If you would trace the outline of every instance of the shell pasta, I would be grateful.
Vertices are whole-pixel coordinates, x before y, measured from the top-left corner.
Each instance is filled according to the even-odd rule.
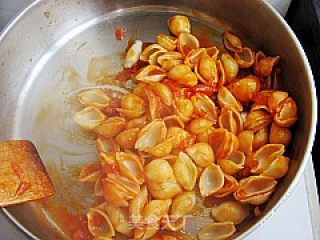
[[[124,60],[124,72],[129,73],[130,87],[116,98],[103,88],[80,91],[78,99],[83,108],[75,114],[74,121],[83,129],[96,137],[97,160],[83,167],[78,181],[91,184],[96,196],[102,199],[102,203],[89,209],[87,216],[88,228],[94,239],[113,239],[120,235],[130,239],[183,239],[185,235],[200,239],[228,239],[236,233],[238,225],[253,217],[255,209],[269,200],[277,186],[279,180],[287,174],[291,159],[283,155],[292,138],[291,128],[298,119],[295,100],[287,92],[277,89],[280,82],[279,56],[268,56],[264,53],[250,48],[236,35],[229,31],[225,31],[222,37],[225,49],[219,49],[215,46],[203,47],[196,36],[192,34],[190,20],[184,16],[171,16],[167,23],[171,35],[160,33],[155,37],[155,43],[143,43],[140,39],[128,46]],[[192,233],[188,232],[188,219],[200,215],[209,208],[211,215],[207,216],[208,221]],[[122,82],[118,86],[128,86]]]

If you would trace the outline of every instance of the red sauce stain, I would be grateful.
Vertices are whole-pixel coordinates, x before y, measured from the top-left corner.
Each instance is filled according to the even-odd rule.
[[[250,159],[252,160],[248,161],[248,163],[247,163],[249,168],[252,169],[256,168],[257,167],[259,163],[258,160],[254,159]]]
[[[163,71],[158,69],[155,69],[151,70],[148,74],[148,76],[157,75],[158,74],[162,74],[165,72]]]
[[[71,236],[72,236],[72,240],[92,240],[93,238],[88,229],[88,223],[87,218],[85,215],[69,213],[71,212],[68,209],[64,207],[60,207],[60,209],[57,209],[56,214],[57,219],[65,229],[66,232]]]
[[[115,79],[121,82],[124,82],[130,79],[131,77],[131,69],[125,68],[125,69],[121,71],[116,75]]]
[[[182,48],[184,54],[187,55],[191,50],[192,49],[187,46],[183,46],[183,50]]]
[[[25,174],[22,168],[17,164],[11,163],[11,167],[15,175],[21,180],[24,178]]]
[[[92,221],[93,225],[98,227],[102,225],[104,221],[104,219],[101,215],[97,214],[93,214],[92,219]]]
[[[115,164],[107,164],[103,166],[103,173],[107,175],[107,174],[112,173],[118,173],[118,170]]]
[[[31,184],[29,183],[22,183],[24,182],[20,183],[20,184],[16,192],[16,196],[20,196],[24,194],[27,190],[31,188]]]
[[[125,29],[121,28],[117,28],[115,31],[115,36],[117,40],[123,40],[125,37]]]
[[[252,99],[253,101],[254,102],[258,104],[264,105],[268,105],[268,101],[269,97],[268,95],[260,94],[256,94],[258,95],[254,95]]]
[[[192,135],[189,136],[180,143],[178,147],[179,149],[183,149],[187,148],[191,146],[195,143],[196,139],[196,136]]]
[[[251,169],[247,166],[243,168],[240,172],[240,178],[246,177],[250,176],[250,173]]]

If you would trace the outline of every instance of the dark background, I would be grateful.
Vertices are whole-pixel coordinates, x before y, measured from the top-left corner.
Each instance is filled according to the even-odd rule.
[[[293,0],[288,11],[286,18],[285,18],[296,34],[300,41],[306,53],[312,69],[316,86],[318,90],[317,97],[319,96],[320,86],[320,19],[320,0]],[[318,123],[317,128],[317,132],[314,144],[312,153],[315,171],[317,179],[318,185],[318,193],[319,191],[319,185],[320,181],[319,177],[320,173],[320,164],[319,160],[320,152],[319,137],[320,127]],[[319,105],[318,107],[318,113],[319,111]]]

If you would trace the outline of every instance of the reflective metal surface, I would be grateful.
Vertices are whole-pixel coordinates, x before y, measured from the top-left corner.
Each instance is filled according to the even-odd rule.
[[[185,0],[173,1],[129,0],[131,1],[74,0],[56,1],[37,1],[25,10],[3,33],[0,38],[0,53],[3,59],[0,65],[0,101],[1,105],[0,118],[0,140],[26,138],[34,141],[59,193],[59,197],[51,199],[52,204],[61,203],[76,211],[85,211],[90,202],[88,195],[88,189],[76,181],[80,165],[95,158],[91,139],[85,139],[84,134],[78,131],[71,118],[75,110],[73,106],[71,92],[79,87],[96,84],[86,81],[86,68],[91,57],[110,54],[110,74],[117,71],[121,65],[121,54],[113,54],[124,49],[127,41],[115,41],[114,30],[119,27],[125,27],[128,33],[127,38],[138,38],[144,41],[152,41],[158,32],[167,32],[166,20],[168,16],[178,13],[190,16],[193,22],[193,30],[195,34],[209,33],[208,41],[221,46],[221,34],[225,28],[231,28],[253,46],[267,50],[268,53],[280,55],[282,59],[281,65],[284,77],[284,87],[298,102],[300,119],[295,131],[294,143],[290,153],[292,160],[289,174],[281,183],[260,217],[239,228],[239,237],[243,238],[266,220],[275,210],[290,192],[302,174],[310,153],[314,135],[317,113],[315,93],[311,72],[302,49],[291,31],[280,16],[270,7],[260,0],[190,1]],[[24,205],[8,208],[5,212],[32,237],[42,239],[55,239],[66,238],[63,229],[55,219],[52,208],[46,204],[29,203]]]

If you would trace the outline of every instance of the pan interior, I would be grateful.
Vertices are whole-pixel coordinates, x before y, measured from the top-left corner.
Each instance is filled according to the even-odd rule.
[[[78,177],[82,166],[97,159],[94,139],[75,124],[72,117],[80,108],[76,100],[77,89],[103,83],[104,80],[92,81],[87,80],[87,71],[90,58],[102,56],[107,64],[106,73],[111,77],[122,69],[123,59],[123,51],[127,44],[128,39],[140,39],[144,42],[154,42],[158,33],[168,33],[167,22],[168,17],[178,13],[187,15],[189,14],[175,9],[155,8],[148,7],[145,12],[140,9],[129,9],[125,11],[109,13],[79,25],[49,48],[37,64],[27,80],[19,100],[17,113],[15,114],[13,139],[29,139],[33,141],[39,152],[47,170],[53,181],[58,194],[47,202],[28,204],[42,221],[49,223],[56,231],[65,236],[63,227],[57,222],[56,209],[57,203],[73,212],[80,213],[86,213],[89,206],[94,203],[94,194],[91,186],[78,182]],[[191,18],[193,32],[200,40],[223,49],[222,36],[225,25],[209,17],[205,19]],[[114,34],[115,29],[124,27],[126,30],[126,38],[122,41],[117,41]]]

